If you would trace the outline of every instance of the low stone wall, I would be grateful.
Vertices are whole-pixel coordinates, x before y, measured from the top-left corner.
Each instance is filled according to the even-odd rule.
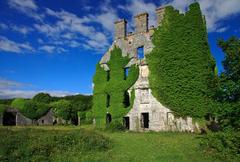
[[[16,126],[23,126],[21,125],[25,126],[29,125],[33,125],[33,121],[30,119],[24,116],[19,112],[17,112],[16,117]]]

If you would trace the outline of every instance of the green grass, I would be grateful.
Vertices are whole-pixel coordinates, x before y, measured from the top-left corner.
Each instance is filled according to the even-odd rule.
[[[48,126],[44,127],[7,127],[0,127],[0,161],[6,157],[10,159],[4,161],[10,161],[13,156],[18,157],[19,158],[12,161],[88,161],[97,161],[126,162],[124,161],[139,162],[144,161],[151,162],[157,161],[166,162],[193,162],[205,162],[221,161],[204,155],[199,145],[200,139],[198,135],[183,133],[159,133],[151,132],[145,133],[123,132],[108,132],[99,130],[95,130],[90,126],[83,126],[79,127],[69,126],[59,126],[55,127]],[[4,154],[4,150],[9,150],[9,152]]]

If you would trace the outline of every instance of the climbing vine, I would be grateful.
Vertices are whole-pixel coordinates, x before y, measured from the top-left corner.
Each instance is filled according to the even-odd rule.
[[[110,70],[109,72],[106,71],[102,68],[100,64],[97,64],[96,71],[93,81],[94,83],[93,106],[93,114],[96,120],[96,126],[101,127],[105,126],[106,122],[106,114],[110,112],[112,120],[121,122],[123,117],[130,109],[132,107],[134,95],[131,92],[131,98],[130,105],[126,108],[124,104],[124,100],[126,92],[136,81],[138,77],[138,66],[132,65],[129,69],[129,74],[125,80],[124,73],[124,69],[130,60],[130,58],[126,57],[122,57],[122,52],[120,48],[116,47],[110,52],[110,59],[107,64]],[[109,95],[109,105],[107,108],[107,97]]]
[[[208,108],[208,87],[214,74],[215,63],[211,55],[208,43],[206,27],[205,21],[201,13],[200,7],[198,3],[194,3],[189,6],[189,11],[184,14],[181,14],[172,7],[166,7],[165,12],[164,19],[161,26],[156,29],[153,36],[153,43],[155,46],[152,52],[147,56],[147,60],[150,71],[150,78],[149,76],[150,84],[154,96],[162,103],[178,114],[184,116],[189,115],[195,117],[203,117]]]

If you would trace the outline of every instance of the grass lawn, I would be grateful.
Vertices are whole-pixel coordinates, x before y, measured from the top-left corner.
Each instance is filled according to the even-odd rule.
[[[29,138],[25,141],[29,144],[27,145],[22,142],[22,146],[14,146],[9,151],[14,153],[16,149],[22,150],[17,152],[23,152],[33,145],[38,149],[48,149],[51,153],[45,152],[41,154],[36,153],[39,158],[35,158],[34,151],[30,150],[30,155],[24,160],[33,161],[42,161],[41,156],[50,156],[46,159],[50,161],[102,161],[104,162],[109,161],[123,162],[127,161],[136,162],[153,162],[157,161],[164,162],[203,162],[207,161],[211,162],[220,161],[211,157],[206,157],[199,148],[200,136],[198,135],[183,133],[159,133],[151,132],[145,133],[123,132],[110,132],[95,130],[90,126],[83,126],[79,127],[69,126],[54,126],[56,127],[48,126],[42,127],[38,127],[7,127],[0,127],[0,161],[2,161],[4,150],[4,143],[12,140],[8,138],[14,138],[28,134],[25,138]],[[7,136],[3,131],[10,131]],[[91,135],[97,133],[100,137]],[[59,139],[57,144],[53,141]],[[110,139],[110,146],[108,143],[108,139]],[[81,145],[87,146],[84,149]],[[80,136],[81,134],[85,134],[85,136]],[[78,138],[84,139],[79,141]],[[102,147],[107,149],[101,150]],[[56,149],[64,149],[61,151]],[[8,156],[12,156],[11,152]],[[40,143],[35,141],[40,140]],[[22,162],[22,159],[17,159]],[[73,141],[69,143],[68,140]],[[46,138],[43,140],[40,138]],[[35,145],[39,145],[39,148]],[[98,148],[97,145],[101,145]],[[93,136],[94,140],[91,139]],[[46,143],[44,144],[45,139]],[[15,144],[10,142],[13,145]]]

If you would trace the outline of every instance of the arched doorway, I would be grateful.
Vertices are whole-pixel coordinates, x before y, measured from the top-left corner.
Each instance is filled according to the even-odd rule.
[[[106,124],[109,125],[112,120],[111,114],[109,113],[107,113],[106,116]]]
[[[16,124],[16,113],[14,112],[5,112],[3,116],[3,125],[6,126],[15,126]]]

